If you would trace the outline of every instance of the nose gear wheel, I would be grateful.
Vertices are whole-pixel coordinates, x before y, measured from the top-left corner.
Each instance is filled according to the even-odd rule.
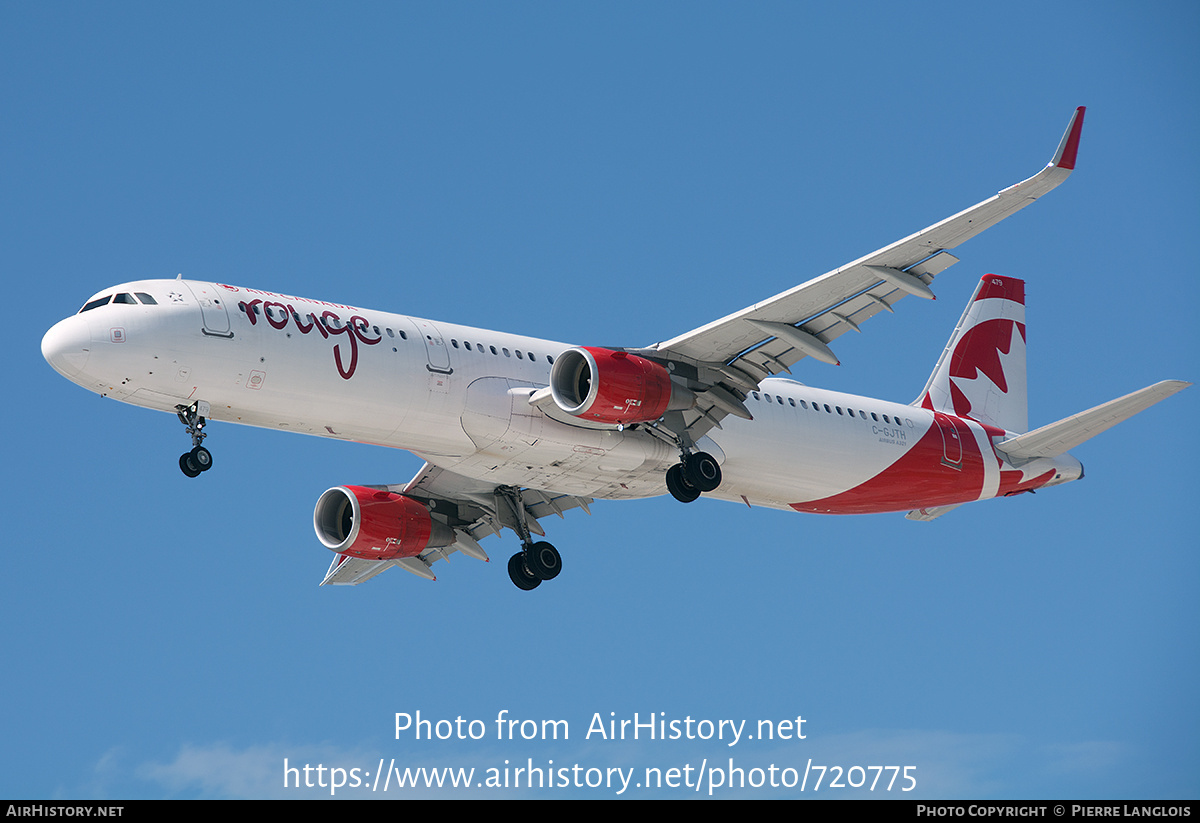
[[[176,405],[177,416],[192,439],[193,448],[179,457],[179,467],[186,476],[193,478],[212,467],[213,459],[211,453],[201,445],[207,435],[203,430],[206,424],[206,418],[209,408],[208,402],[196,401],[189,405]]]

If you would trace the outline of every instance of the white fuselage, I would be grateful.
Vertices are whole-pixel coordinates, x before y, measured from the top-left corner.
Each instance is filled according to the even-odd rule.
[[[43,353],[56,370],[89,390],[132,404],[173,413],[177,406],[202,399],[211,406],[210,419],[406,449],[447,470],[482,481],[599,498],[647,497],[665,493],[664,474],[679,459],[677,450],[640,427],[592,427],[558,413],[550,416],[528,402],[530,394],[548,384],[551,365],[567,344],[218,284],[176,280],[122,284],[99,295],[150,295],[155,302],[110,302],[60,321],[44,336]],[[714,497],[771,507],[848,513],[898,510],[965,502],[1076,479],[1080,465],[1072,458],[1040,459],[1018,468],[1005,464],[992,447],[992,438],[1004,434],[963,418],[946,419],[925,409],[818,389],[773,377],[745,399],[753,421],[729,417],[699,444],[722,464],[723,480]]]

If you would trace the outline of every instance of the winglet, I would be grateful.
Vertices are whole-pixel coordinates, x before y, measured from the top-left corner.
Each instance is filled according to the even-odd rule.
[[[1080,106],[1076,110],[1052,160],[1049,165],[1072,171],[1075,167],[1086,107]]]

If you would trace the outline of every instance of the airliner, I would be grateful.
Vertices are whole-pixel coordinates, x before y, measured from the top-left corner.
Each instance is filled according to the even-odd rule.
[[[834,514],[906,512],[909,519],[928,521],[971,501],[1015,495],[1079,479],[1084,469],[1068,450],[1191,384],[1167,380],[1049,425],[1029,431],[1026,400],[1024,283],[1014,277],[984,275],[921,394],[909,405],[819,389],[786,377],[802,358],[838,364],[832,343],[908,297],[933,299],[932,280],[959,260],[948,251],[1028,205],[1064,181],[1075,167],[1085,109],[1076,109],[1050,163],[1037,174],[945,220],[794,288],[671,339],[645,347],[615,348],[561,343],[221,283],[177,279],[136,281],[102,290],[44,334],[41,352],[56,372],[99,395],[176,415],[193,446],[178,458],[182,474],[195,479],[215,465],[205,441],[210,421],[223,421],[410,450],[426,463],[405,485],[338,485],[319,495],[313,517],[317,539],[335,555],[321,585],[356,585],[394,566],[434,580],[433,564],[457,551],[486,562],[480,539],[509,528],[522,545],[507,563],[510,579],[526,591],[558,576],[563,562],[539,521],[594,502],[670,494],[684,504],[703,496],[755,506]]]

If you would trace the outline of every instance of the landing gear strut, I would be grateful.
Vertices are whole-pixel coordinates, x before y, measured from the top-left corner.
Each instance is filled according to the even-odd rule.
[[[209,412],[209,404],[204,401],[196,401],[189,405],[176,405],[177,415],[192,439],[193,449],[180,456],[179,465],[182,472],[189,477],[195,477],[212,467],[212,454],[201,445],[207,435],[203,430],[206,424],[206,417]]]
[[[666,474],[666,483],[671,495],[681,502],[687,503],[696,500],[701,493],[714,491],[720,484],[722,477],[720,466],[712,456],[705,452],[685,452],[681,457],[681,462],[671,467]]]
[[[552,544],[542,541],[534,542],[528,526],[528,515],[519,489],[507,486],[501,486],[496,489],[497,496],[507,502],[514,519],[514,529],[521,539],[523,548],[511,557],[508,563],[508,572],[513,583],[519,588],[526,591],[534,589],[544,581],[552,580],[560,573],[562,565],[560,553]]]

